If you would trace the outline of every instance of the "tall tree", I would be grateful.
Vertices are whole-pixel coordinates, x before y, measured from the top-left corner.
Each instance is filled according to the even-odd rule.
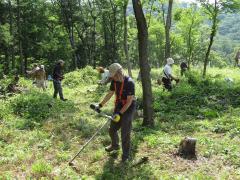
[[[92,26],[91,35],[91,42],[92,40],[91,47],[91,51],[90,64],[92,64],[95,69],[96,65],[96,23],[97,19],[96,10],[95,6],[94,1],[92,2],[89,0],[88,0],[88,4],[90,9],[90,14],[93,22]]]
[[[70,43],[72,48],[73,54],[73,65],[74,69],[76,69],[78,68],[79,56],[76,50],[76,44],[74,34],[74,29],[75,25],[73,13],[74,13],[74,7],[76,7],[77,2],[74,0],[59,0],[59,3],[61,10],[63,18],[63,23],[68,34]]]
[[[135,17],[137,22],[138,34],[138,39],[139,63],[141,76],[143,92],[143,102],[144,116],[143,125],[146,126],[152,126],[154,125],[153,112],[153,108],[152,103],[153,105],[152,90],[150,74],[150,68],[148,60],[148,32],[146,20],[145,18],[140,0],[132,0]]]
[[[20,61],[20,70],[21,74],[24,74],[24,66],[23,55],[22,40],[22,34],[21,19],[21,7],[20,2],[21,1],[17,0],[17,22],[18,38],[18,46]]]
[[[13,18],[12,5],[11,0],[8,0],[8,8],[9,18],[10,34],[11,36],[15,35],[13,33]],[[11,59],[12,65],[12,69],[15,69],[15,63],[14,52],[14,48],[13,43],[12,41],[10,49]]]
[[[119,44],[123,44],[118,41],[121,39],[122,35],[122,29],[123,25],[122,20],[123,13],[122,12],[122,7],[121,5],[122,1],[118,0],[97,0],[99,1],[95,1],[97,5],[100,12],[101,20],[102,20],[101,25],[102,23],[101,28],[103,33],[104,41],[103,54],[103,58],[102,63],[105,64],[109,64],[109,62],[113,63],[114,62],[119,62],[120,58],[119,55],[120,47],[119,49]]]
[[[127,18],[127,9],[129,0],[124,0],[123,8],[124,20],[124,50],[127,63],[129,77],[130,76],[132,77],[131,67],[131,63],[129,58],[128,43],[128,28],[127,23],[128,25]]]
[[[204,77],[206,76],[206,72],[207,66],[209,62],[209,56],[214,39],[214,38],[216,34],[218,25],[218,21],[217,17],[218,17],[220,11],[219,9],[217,0],[215,0],[214,3],[214,5],[210,4],[209,2],[207,3],[202,2],[203,5],[207,12],[209,13],[211,21],[212,21],[211,31],[209,44],[207,50],[204,61],[203,78]]]
[[[171,46],[170,37],[170,33],[172,18],[172,12],[173,0],[169,0],[168,6],[168,10],[167,15],[165,26],[165,36],[166,40],[165,49],[165,58],[169,58],[171,55]]]
[[[239,10],[240,6],[240,4],[239,0],[214,0],[214,4],[213,2],[212,4],[210,0],[199,0],[206,13],[211,21],[212,25],[211,26],[211,31],[209,39],[210,39],[209,42],[205,57],[204,61],[203,76],[204,78],[206,75],[207,66],[209,62],[209,57],[212,45],[213,45],[214,39],[215,36],[218,29],[219,21],[218,17],[220,13],[233,11],[238,10]]]
[[[185,57],[188,64],[188,68],[190,68],[197,55],[199,56],[199,54],[196,54],[196,51],[200,42],[201,32],[199,29],[204,29],[201,26],[203,19],[203,18],[199,9],[196,4],[190,4],[192,5],[188,8],[184,9],[180,9],[175,13],[174,18],[177,22],[177,28],[184,40],[185,45],[186,46],[182,47],[184,54],[183,52],[184,59]]]

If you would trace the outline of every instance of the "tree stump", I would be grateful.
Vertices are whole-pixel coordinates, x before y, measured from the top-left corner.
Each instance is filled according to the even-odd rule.
[[[182,141],[181,139],[180,145],[178,151],[178,155],[188,158],[192,158],[196,157],[196,145],[197,139],[188,137],[185,137]]]

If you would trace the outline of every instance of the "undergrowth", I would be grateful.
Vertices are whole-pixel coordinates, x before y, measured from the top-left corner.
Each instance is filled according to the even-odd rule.
[[[75,161],[76,169],[67,166],[69,160],[106,120],[106,119],[96,115],[89,107],[91,103],[100,101],[109,88],[108,86],[97,86],[98,74],[94,69],[88,67],[66,74],[63,83],[64,95],[69,99],[66,103],[52,97],[53,88],[50,81],[48,91],[43,92],[33,88],[30,80],[20,78],[20,85],[29,88],[25,93],[20,94],[0,100],[0,179],[104,179],[198,179],[202,180],[209,179],[240,179],[239,171],[240,165],[239,149],[240,133],[240,80],[237,75],[238,69],[209,69],[210,73],[206,78],[202,78],[199,71],[194,70],[181,78],[181,82],[174,87],[172,92],[163,91],[162,87],[155,84],[156,80],[160,78],[161,70],[153,69],[151,73],[153,87],[155,122],[155,128],[141,127],[142,118],[137,118],[133,123],[131,155],[131,162],[127,165],[121,165],[119,154],[115,159],[104,152],[104,146],[109,145],[110,141],[107,127],[103,129],[97,137],[79,156]],[[197,137],[197,160],[187,160],[175,155],[180,141],[186,136]],[[143,109],[141,83],[136,81],[136,95],[138,99],[138,106],[139,110]],[[149,162],[132,168],[132,164],[143,156],[149,157]],[[103,110],[104,113],[112,114],[113,99]],[[13,79],[9,78],[1,81],[3,88]],[[136,69],[133,73],[135,81],[138,73]],[[226,81],[226,77],[232,78],[233,82]],[[178,74],[179,70],[175,69],[173,73]]]

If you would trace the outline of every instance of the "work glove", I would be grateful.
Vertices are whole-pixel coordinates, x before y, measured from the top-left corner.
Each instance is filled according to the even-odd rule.
[[[118,123],[120,121],[121,117],[122,114],[119,112],[117,114],[116,112],[113,116],[113,122]]]

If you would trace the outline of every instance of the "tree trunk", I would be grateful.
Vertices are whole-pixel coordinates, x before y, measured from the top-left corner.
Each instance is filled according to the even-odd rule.
[[[216,30],[212,29],[212,34],[211,32],[209,45],[205,56],[204,64],[203,75],[204,78],[206,76],[206,72],[207,66],[209,63],[209,56],[211,49],[214,39],[215,34],[214,36],[213,32],[214,34],[213,30],[214,31]]]
[[[116,37],[117,37],[117,26],[116,28],[117,24],[117,7],[112,0],[110,0],[110,3],[112,11],[112,18],[110,18],[110,22],[111,34],[110,32],[111,37],[111,41],[112,55],[112,62],[119,62],[119,60],[117,52],[118,49]]]
[[[189,29],[188,36],[188,41],[187,45],[188,49],[188,59],[187,63],[188,65],[188,69],[190,69],[192,54],[193,50],[193,46],[191,42],[192,38],[191,40],[192,29],[194,22],[193,18]]]
[[[94,15],[93,20],[94,24],[92,37],[93,41],[93,67],[96,68],[96,60],[97,56],[96,49],[96,18]]]
[[[168,11],[166,22],[165,27],[166,45],[165,43],[165,57],[166,59],[170,57],[171,55],[171,50],[170,35],[171,24],[172,18],[172,12],[173,0],[169,0]]]
[[[125,0],[125,3],[123,8],[124,12],[124,48],[125,56],[127,61],[128,73],[131,78],[132,76],[131,67],[131,63],[129,59],[128,43],[127,40],[128,36],[127,23],[127,11],[128,1],[130,0]]]
[[[24,72],[26,72],[28,64],[28,63],[27,54],[26,56],[24,52]]]
[[[112,54],[112,50],[110,42],[111,42],[110,31],[108,28],[107,22],[108,23],[105,13],[104,15],[103,13],[102,18],[102,25],[104,37],[104,52],[103,56],[104,55],[103,59],[106,59],[102,62],[107,65],[109,63],[114,63],[114,61],[111,54]],[[110,54],[109,52],[110,50]]]
[[[160,2],[161,6],[162,14],[162,20],[165,28],[166,25],[165,18],[165,16],[164,3],[162,2]]]
[[[96,67],[96,20],[97,18],[95,14],[94,16],[94,12],[93,14],[95,8],[94,5],[93,1],[91,5],[91,3],[90,0],[88,0],[88,3],[91,10],[90,11],[91,16],[93,20],[93,25],[92,29],[93,28],[91,36],[92,40],[91,49],[92,55],[91,57],[92,61],[91,59],[92,64],[91,64],[95,69]]]
[[[150,74],[150,68],[148,60],[148,34],[147,25],[140,0],[132,0],[135,16],[137,23],[138,33],[138,37],[139,59],[139,63],[141,76],[143,92],[143,107],[144,113],[143,126],[152,126],[154,125],[153,112],[153,108],[152,103],[153,105],[152,90]]]
[[[78,68],[78,62],[80,61],[79,56],[76,51],[75,45],[74,32],[74,25],[72,11],[72,5],[69,0],[68,1],[60,0],[60,6],[64,21],[64,25],[68,34],[71,47],[73,51],[72,57],[73,63],[74,70]]]
[[[10,35],[13,36],[13,18],[12,7],[11,0],[8,0],[9,12],[9,19],[10,31]],[[14,50],[14,46],[12,42],[12,45],[10,47],[10,52],[12,67],[13,71],[15,69],[15,65]]]
[[[20,4],[19,0],[17,0],[17,22],[18,38],[18,47],[20,59],[20,73],[23,74],[24,74],[24,65],[23,56],[22,41],[22,35],[20,19]]]
[[[148,29],[150,27],[151,21],[152,16],[153,8],[155,1],[152,1],[152,3],[150,0],[148,6],[151,2],[150,10],[150,11],[149,15],[150,13],[147,26]]]
[[[73,55],[73,61],[74,69],[76,70],[78,67],[78,60],[79,62],[78,57],[79,57],[76,51],[75,43],[74,34],[74,26],[73,24],[70,28],[70,40],[71,46],[74,52]]]
[[[214,41],[214,38],[216,34],[217,28],[217,20],[218,12],[217,5],[217,1],[215,0],[215,6],[213,14],[214,12],[214,14],[212,18],[212,25],[210,37],[210,41],[208,47],[205,57],[204,63],[203,76],[204,77],[206,76],[206,72],[207,66],[209,63],[209,57],[212,45]]]
[[[9,48],[6,48],[5,51],[5,55],[4,68],[3,67],[4,71],[4,74],[8,74],[9,72]]]

